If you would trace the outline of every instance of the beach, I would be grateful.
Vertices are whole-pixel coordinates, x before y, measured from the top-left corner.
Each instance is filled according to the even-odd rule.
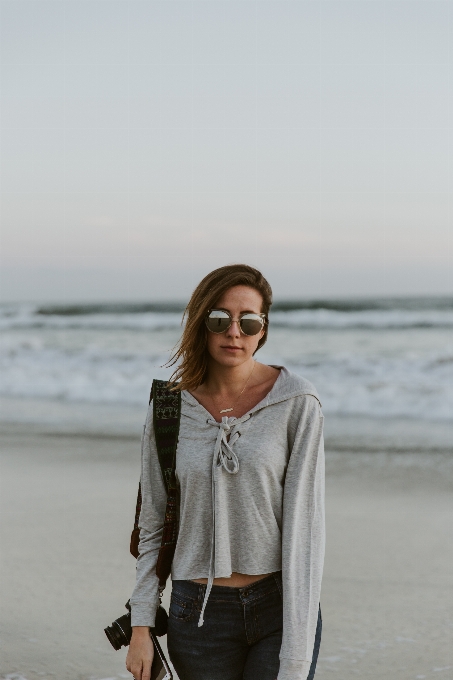
[[[93,411],[93,405],[46,404],[57,418],[47,420],[43,411],[27,423],[5,417],[14,411],[14,403],[3,400],[1,433],[1,585],[0,678],[34,680],[57,678],[61,680],[108,680],[131,677],[125,668],[125,650],[113,651],[102,630],[121,614],[134,585],[135,561],[128,552],[140,466],[139,424],[143,419],[143,409],[97,408],[96,427],[83,428],[84,408]],[[453,677],[453,500],[453,459],[451,427],[446,423],[332,417],[326,420],[326,501],[327,547],[322,593],[323,636],[316,678],[358,678],[406,680],[428,678],[445,679]],[[168,608],[169,586],[163,601]]]
[[[282,365],[313,382],[319,392],[325,417],[327,546],[321,604],[324,625],[316,680],[361,678],[403,680],[453,678],[453,425],[452,298],[375,299],[359,300],[296,300],[276,303],[270,316],[269,339],[257,358],[265,364]],[[21,304],[0,305],[0,437],[1,443],[0,496],[0,679],[17,680],[110,680],[130,677],[125,668],[125,649],[115,652],[102,631],[122,614],[135,584],[135,561],[129,553],[140,467],[140,441],[152,378],[168,378],[172,370],[163,367],[180,335],[183,306],[178,303],[49,305]],[[163,601],[168,608],[169,585]]]

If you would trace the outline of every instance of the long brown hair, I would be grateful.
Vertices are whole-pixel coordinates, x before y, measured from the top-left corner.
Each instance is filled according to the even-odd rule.
[[[261,312],[266,314],[266,321],[272,302],[272,290],[269,284],[260,271],[248,265],[242,264],[234,264],[221,267],[211,272],[205,276],[195,289],[184,312],[183,318],[186,322],[181,339],[175,349],[172,356],[167,365],[172,366],[178,364],[169,381],[173,383],[178,381],[178,385],[173,388],[179,390],[194,390],[205,380],[208,366],[207,337],[207,331],[204,321],[206,315],[220,297],[229,289],[238,285],[248,286],[256,290],[261,294],[263,302]],[[259,341],[257,350],[263,346],[267,339],[268,327],[267,322],[264,326],[264,335]]]

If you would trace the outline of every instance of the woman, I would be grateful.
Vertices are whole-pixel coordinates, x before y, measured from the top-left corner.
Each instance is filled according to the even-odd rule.
[[[168,627],[168,653],[180,680],[277,680],[311,680],[314,676],[321,635],[320,594],[324,552],[324,481],[323,418],[317,393],[311,383],[282,367],[265,365],[254,360],[254,354],[266,342],[272,290],[260,272],[247,265],[230,265],[209,273],[196,288],[186,309],[187,323],[172,362],[179,365],[172,377],[182,392],[181,422],[176,460],[176,475],[180,491],[179,532],[172,568],[172,590]],[[167,497],[158,462],[150,407],[145,427],[142,451],[142,503],[137,581],[131,600],[133,632],[126,664],[137,680],[148,680],[154,650],[149,634],[159,602],[156,567]]]

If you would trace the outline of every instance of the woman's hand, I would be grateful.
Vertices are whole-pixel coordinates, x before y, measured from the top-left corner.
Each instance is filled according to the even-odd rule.
[[[150,680],[152,663],[154,655],[154,646],[149,631],[149,627],[145,626],[134,626],[132,629],[132,636],[126,660],[126,668],[133,675],[136,680]]]

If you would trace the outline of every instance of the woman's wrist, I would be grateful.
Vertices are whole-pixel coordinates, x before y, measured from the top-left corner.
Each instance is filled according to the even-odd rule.
[[[149,632],[150,630],[149,626],[132,626],[132,633],[135,637],[140,636],[149,636]]]

